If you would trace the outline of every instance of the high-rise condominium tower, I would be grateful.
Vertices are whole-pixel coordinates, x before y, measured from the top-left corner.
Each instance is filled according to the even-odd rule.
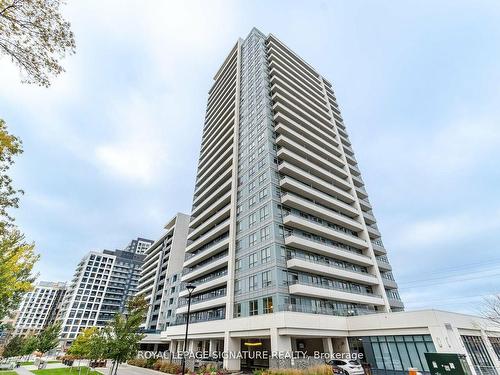
[[[165,233],[149,247],[146,253],[138,287],[138,295],[142,295],[149,303],[149,309],[143,327],[146,332],[151,333],[156,333],[163,330],[175,321],[177,302],[187,236],[188,232],[189,216],[178,212],[165,226]]]
[[[192,302],[192,321],[210,320],[262,315],[284,310],[336,315],[352,315],[403,309],[363,181],[330,83],[315,70],[273,36],[267,37],[254,29],[246,40],[237,43],[218,72],[209,94],[195,189],[183,280],[197,285]],[[186,307],[179,307],[178,314],[182,322]]]
[[[15,335],[35,334],[39,332],[44,328],[54,322],[59,311],[66,289],[66,284],[61,282],[52,282],[40,281],[35,285],[33,290],[25,294],[21,303],[15,325]]]
[[[102,327],[113,318],[116,313],[120,313],[125,310],[128,299],[136,294],[139,281],[141,268],[144,260],[143,247],[138,246],[139,243],[147,243],[151,245],[153,241],[140,238],[132,241],[124,250],[105,250],[101,252],[91,251],[81,260],[77,267],[62,304],[60,317],[62,328],[61,339],[63,346],[69,345],[84,328],[96,326]]]
[[[185,287],[188,282],[195,284],[192,300],[187,350],[225,351],[224,366],[228,369],[311,365],[309,360],[269,358],[239,358],[231,355],[243,351],[277,353],[306,352],[310,357],[317,353],[364,353],[374,372],[403,375],[409,366],[428,371],[424,352],[454,352],[468,354],[471,367],[480,365],[471,343],[480,341],[493,359],[488,366],[493,367],[495,353],[487,344],[497,345],[497,329],[491,330],[489,339],[472,327],[484,327],[487,322],[478,318],[434,311],[400,312],[403,308],[365,187],[330,82],[272,35],[266,36],[254,28],[245,40],[239,40],[220,67],[209,93],[190,224],[176,323],[161,333],[161,340],[171,342],[171,351],[183,349],[187,308]]]

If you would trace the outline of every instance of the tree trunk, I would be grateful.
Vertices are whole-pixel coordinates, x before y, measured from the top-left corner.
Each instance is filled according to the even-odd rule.
[[[112,366],[111,366],[109,375],[114,375],[115,373],[114,369],[115,369],[116,362],[114,359],[112,362]]]

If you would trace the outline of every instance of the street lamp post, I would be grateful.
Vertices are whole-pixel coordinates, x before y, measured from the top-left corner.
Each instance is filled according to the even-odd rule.
[[[190,316],[190,310],[191,300],[192,294],[196,286],[192,284],[189,284],[185,286],[188,291],[188,304],[187,315],[186,326],[184,343],[183,347],[182,368],[182,375],[184,375],[185,374],[186,358],[187,342]]]

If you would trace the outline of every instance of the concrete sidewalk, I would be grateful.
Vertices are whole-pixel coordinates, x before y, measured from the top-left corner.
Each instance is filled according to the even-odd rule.
[[[118,368],[117,375],[170,375],[165,373],[158,371],[130,365],[126,364],[121,364]],[[105,368],[97,368],[94,370],[98,371],[104,375],[108,375],[111,367],[110,365]]]
[[[23,366],[20,367],[14,369],[14,371],[19,375],[32,375],[34,374],[25,367]]]

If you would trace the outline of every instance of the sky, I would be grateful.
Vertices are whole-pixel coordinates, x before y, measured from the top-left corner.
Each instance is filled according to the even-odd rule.
[[[216,71],[238,38],[246,36],[254,26],[279,38],[333,83],[342,114],[365,182],[402,297],[408,310],[431,308],[479,314],[486,295],[500,292],[500,22],[500,2],[491,1],[166,1],[69,1],[62,11],[73,27],[78,52],[62,61],[67,72],[53,79],[50,89],[21,84],[18,70],[6,57],[0,57],[0,117],[6,121],[10,131],[22,138],[25,151],[12,170],[15,185],[25,191],[20,208],[13,213],[19,226],[42,256],[37,268],[41,280],[60,281],[69,280],[78,261],[90,250],[123,248],[134,237],[158,238],[166,222],[177,212],[190,213],[207,94]]]

